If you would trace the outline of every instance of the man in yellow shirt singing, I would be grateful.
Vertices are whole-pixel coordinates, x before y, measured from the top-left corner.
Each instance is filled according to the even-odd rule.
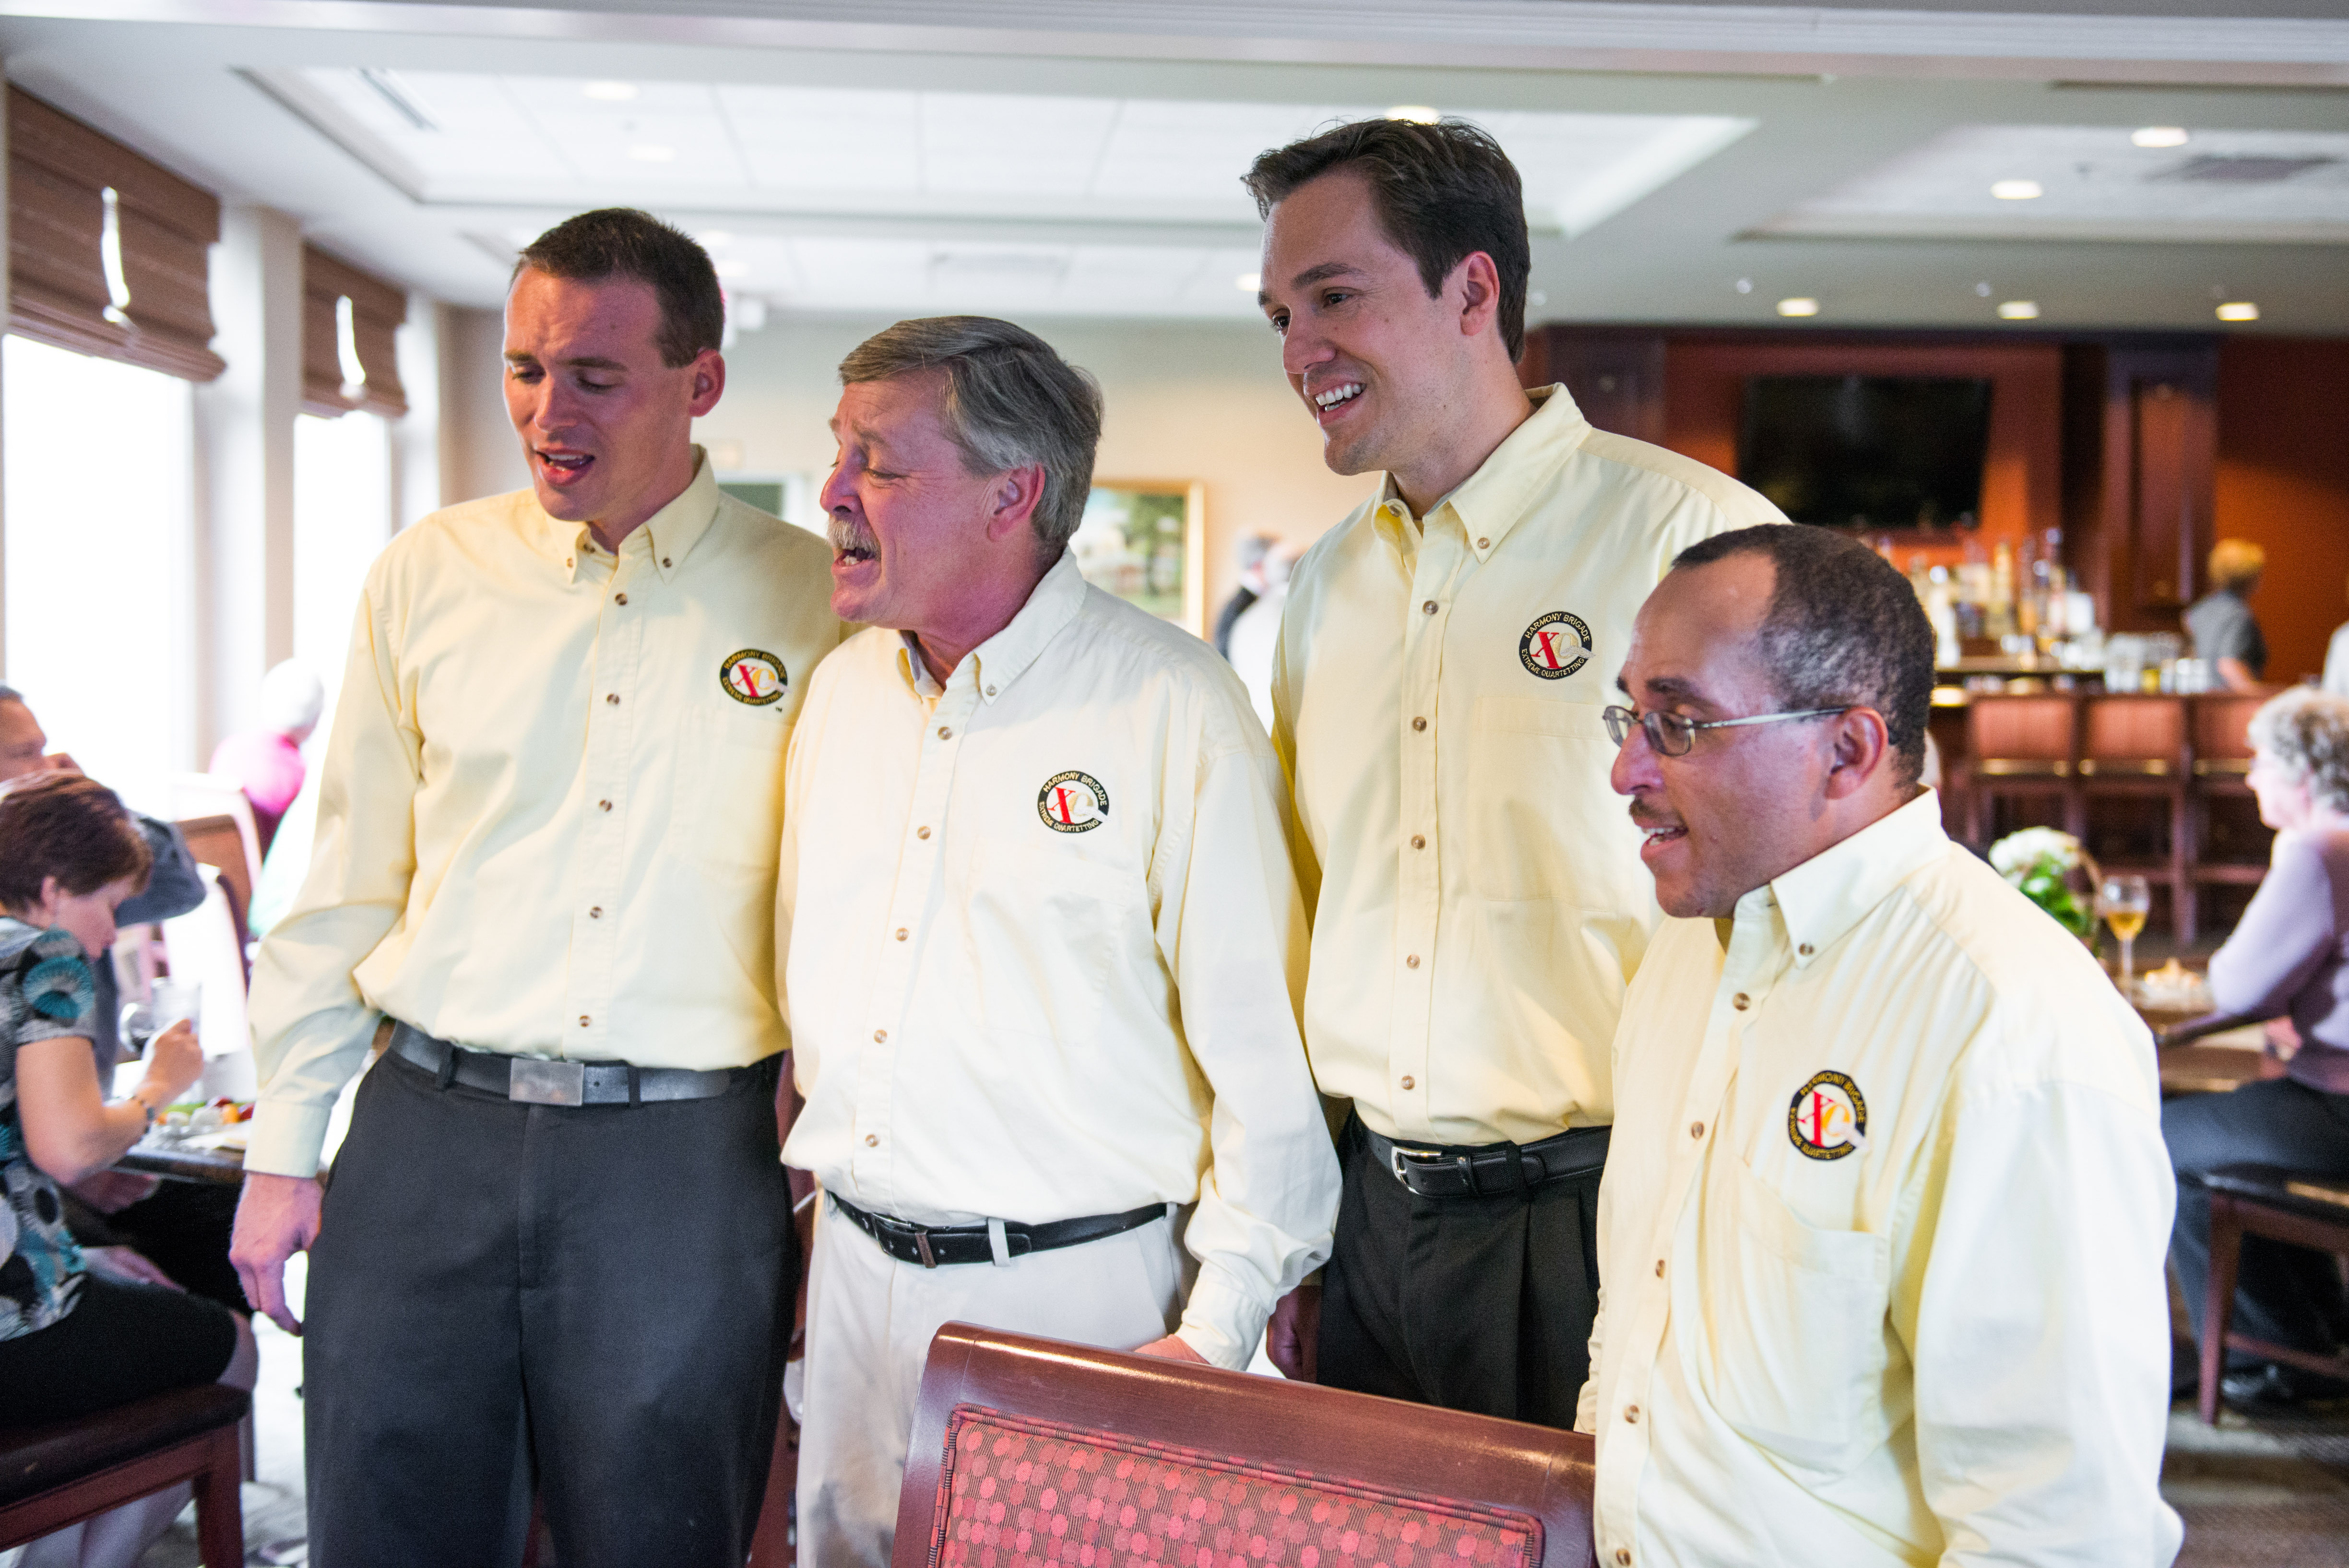
[[[294,1332],[281,1278],[291,1251],[310,1248],[305,1393],[312,1560],[388,1568],[516,1560],[534,1480],[564,1563],[733,1565],[745,1559],[770,1462],[797,1262],[772,1110],[784,1034],[773,992],[772,906],[785,742],[812,666],[836,643],[822,540],[723,495],[689,429],[724,390],[723,304],[710,260],[690,239],[640,213],[611,210],[574,217],[524,248],[505,306],[506,396],[533,488],[439,512],[397,538],[368,573],[326,757],[312,870],[255,962],[252,1010],[264,1082],[233,1252],[250,1300]],[[363,1084],[322,1210],[317,1164],[329,1111],[386,1018],[390,1044]]]
[[[1314,921],[1304,1033],[1321,1092],[1351,1104],[1340,1141],[1346,1191],[1325,1281],[1284,1303],[1271,1346],[1284,1371],[1371,1393],[1562,1426],[1571,1421],[1597,1287],[1592,1223],[1613,1108],[1607,1053],[1624,992],[1658,917],[1629,829],[1608,793],[1600,706],[1639,607],[1679,548],[1733,526],[1780,519],[1764,500],[1702,463],[1589,426],[1562,386],[1526,391],[1518,379],[1529,254],[1520,181],[1500,147],[1471,125],[1379,119],[1342,127],[1259,158],[1247,181],[1267,215],[1261,304],[1282,341],[1283,364],[1338,473],[1384,472],[1377,494],[1315,546],[1290,580],[1274,676],[1275,743],[1289,770],[1300,830],[1299,878]]]

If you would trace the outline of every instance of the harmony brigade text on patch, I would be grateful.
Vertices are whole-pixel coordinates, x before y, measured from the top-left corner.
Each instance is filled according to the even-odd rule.
[[[745,649],[728,655],[719,670],[721,685],[729,696],[746,705],[762,707],[776,703],[788,693],[788,676],[784,665],[776,656],[760,649]]]
[[[1098,780],[1084,772],[1071,770],[1056,774],[1046,782],[1038,797],[1038,813],[1046,826],[1058,833],[1083,833],[1101,826],[1111,807],[1107,792]]]
[[[1524,668],[1538,678],[1554,680],[1565,678],[1582,669],[1588,661],[1594,645],[1588,624],[1568,611],[1551,611],[1537,618],[1521,638],[1519,654]]]
[[[1788,1115],[1788,1134],[1795,1147],[1807,1158],[1819,1160],[1839,1159],[1866,1146],[1867,1105],[1854,1080],[1840,1072],[1823,1071],[1813,1075],[1793,1097]]]

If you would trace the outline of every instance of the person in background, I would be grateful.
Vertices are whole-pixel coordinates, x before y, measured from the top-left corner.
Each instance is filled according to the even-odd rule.
[[[171,1389],[215,1380],[250,1390],[258,1358],[245,1322],[216,1303],[171,1288],[104,1277],[91,1270],[64,1222],[60,1189],[88,1179],[125,1153],[200,1074],[203,1060],[192,1029],[183,1022],[156,1036],[141,1082],[123,1101],[106,1104],[93,1063],[94,957],[110,950],[118,909],[145,881],[150,854],[139,827],[109,790],[76,774],[55,769],[0,787],[0,1426],[23,1427],[76,1418]],[[135,1563],[187,1501],[184,1484],[41,1540],[26,1552],[26,1564],[109,1568]]]
[[[834,613],[866,627],[817,670],[791,748],[777,920],[801,1109],[785,1152],[827,1192],[811,1263],[798,1508],[800,1561],[815,1568],[886,1568],[916,1400],[931,1337],[949,1319],[1240,1370],[1275,1302],[1326,1255],[1339,1179],[1295,1020],[1306,929],[1288,857],[1279,768],[1235,677],[1196,639],[1085,583],[1067,545],[1081,519],[1101,426],[1098,389],[1029,331],[986,317],[899,322],[851,352],[833,429],[840,450],[822,498],[831,518]]]
[[[723,298],[710,258],[690,237],[641,212],[616,208],[571,217],[521,250],[504,311],[505,401],[533,487],[439,512],[396,536],[367,574],[325,763],[311,874],[254,961],[252,1011],[262,1081],[233,1254],[254,1303],[292,1333],[283,1276],[291,1253],[309,1248],[304,1410],[312,1560],[341,1568],[518,1561],[535,1486],[565,1567],[740,1568],[771,1461],[797,1260],[773,1107],[786,1037],[773,992],[772,929],[784,750],[810,670],[836,645],[823,541],[723,493],[691,427],[724,392]],[[317,1179],[329,1112],[388,1018],[389,1044],[361,1083],[329,1190]]]
[[[315,730],[324,706],[324,690],[319,679],[302,660],[287,659],[272,668],[264,677],[260,695],[261,728],[227,736],[214,751],[209,772],[235,779],[253,807],[262,853],[266,856],[285,813],[301,791],[306,771],[301,747]]]
[[[1595,1537],[1601,1563],[1810,1563],[1877,1568],[1937,1563],[2169,1565],[2183,1531],[2159,1493],[2172,1355],[2163,1260],[2172,1211],[2147,1032],[2083,947],[1942,830],[1939,797],[1918,785],[1934,672],[1934,635],[1909,583],[1857,539],[1806,525],[1728,533],[1686,549],[1640,612],[1606,722],[1619,746],[1612,770],[1668,920],[1632,981],[1614,1044],[1616,1135],[1599,1204],[1598,1249],[1605,1294],[1576,1425],[1596,1435]]]
[[[2261,1162],[2323,1177],[2349,1177],[2349,698],[2294,688],[2261,707],[2249,726],[2254,758],[2248,778],[2264,822],[2277,830],[2270,867],[2235,930],[2210,961],[2208,976],[2214,1003],[2220,1012],[2270,1021],[2271,1052],[2295,1045],[2283,1078],[2245,1084],[2231,1093],[2184,1096],[2164,1105],[2163,1127],[2177,1176],[2178,1214],[2171,1251],[2198,1338],[2202,1332],[2209,1268],[2209,1192],[2199,1177],[2213,1167]],[[2243,1334],[2323,1355],[2349,1345],[2349,1302],[2331,1255],[2248,1234],[2242,1240],[2233,1327]],[[2234,1352],[2220,1383],[2226,1399],[2244,1407],[2273,1407],[2349,1391],[2338,1382]]]
[[[2221,539],[2212,549],[2207,565],[2213,589],[2186,610],[2183,618],[2193,646],[2193,656],[2208,662],[2220,687],[2229,691],[2260,692],[2269,656],[2263,633],[2247,601],[2257,592],[2266,561],[2261,546],[2240,539]]]
[[[1279,544],[1271,535],[1251,535],[1241,537],[1235,548],[1239,578],[1237,589],[1218,611],[1211,640],[1216,651],[1228,660],[1231,657],[1230,641],[1234,625],[1264,593],[1263,567],[1268,557]]]
[[[1276,720],[1272,698],[1272,674],[1288,587],[1300,553],[1284,543],[1276,543],[1266,554],[1258,568],[1260,587],[1257,598],[1231,625],[1224,652],[1248,691],[1251,703],[1268,732]]]
[[[1325,1281],[1282,1303],[1270,1347],[1280,1370],[1350,1389],[1557,1426],[1571,1422],[1599,1283],[1591,1228],[1613,1106],[1607,1051],[1624,992],[1659,917],[1636,860],[1638,837],[1609,801],[1598,711],[1638,608],[1679,548],[1732,526],[1784,520],[1764,498],[1700,462],[1590,427],[1564,388],[1520,385],[1529,247],[1520,177],[1498,145],[1475,126],[1381,119],[1343,126],[1259,157],[1245,182],[1267,218],[1259,303],[1280,338],[1282,366],[1336,473],[1383,472],[1377,494],[1313,546],[1290,580],[1275,663],[1273,741],[1295,791],[1299,880],[1313,925],[1304,1033],[1321,1092],[1351,1104],[1340,1141],[1346,1192]]]
[[[249,1312],[227,1254],[237,1193],[233,1187],[160,1180],[151,1176],[102,1169],[70,1186],[66,1194],[68,1222],[92,1269],[111,1277],[193,1290],[241,1313]],[[123,901],[115,917],[121,927],[150,924],[188,913],[204,902],[207,888],[177,826],[159,819],[133,815],[150,855],[146,884]],[[0,684],[0,782],[45,774],[81,774],[69,753],[47,751],[48,739],[21,692]],[[93,956],[89,967],[93,988],[89,1036],[100,1090],[109,1094],[123,1050],[119,1035],[120,990],[111,951]]]

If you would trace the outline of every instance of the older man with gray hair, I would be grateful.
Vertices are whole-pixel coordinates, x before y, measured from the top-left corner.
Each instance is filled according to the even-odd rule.
[[[900,322],[843,362],[835,467],[822,493],[834,548],[833,607],[866,626],[812,676],[788,764],[778,915],[781,986],[804,1106],[785,1152],[825,1188],[810,1280],[799,1549],[813,1568],[878,1568],[888,1563],[914,1403],[929,1339],[949,1319],[1237,1368],[1246,1366],[1273,1304],[1326,1256],[1338,1200],[1338,1173],[1297,1028],[1307,933],[1287,848],[1280,769],[1238,681],[1203,642],[1083,582],[1066,546],[1082,514],[1102,417],[1096,387],[1030,332],[988,318]]]

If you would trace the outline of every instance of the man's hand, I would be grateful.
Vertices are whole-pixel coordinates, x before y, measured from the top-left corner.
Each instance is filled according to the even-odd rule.
[[[1133,1354],[1200,1365],[1207,1365],[1206,1358],[1202,1355],[1178,1335],[1169,1334],[1139,1347]]]
[[[91,1273],[120,1282],[151,1284],[184,1293],[184,1288],[142,1254],[129,1246],[83,1247],[82,1256]]]
[[[1267,1355],[1286,1378],[1305,1382],[1318,1382],[1318,1348],[1322,1286],[1317,1282],[1306,1282],[1277,1303],[1268,1326]]]
[[[284,1266],[295,1252],[308,1250],[319,1232],[322,1187],[316,1179],[253,1172],[246,1176],[236,1215],[230,1252],[248,1302],[288,1334],[300,1335],[303,1326],[286,1306],[284,1286]]]

